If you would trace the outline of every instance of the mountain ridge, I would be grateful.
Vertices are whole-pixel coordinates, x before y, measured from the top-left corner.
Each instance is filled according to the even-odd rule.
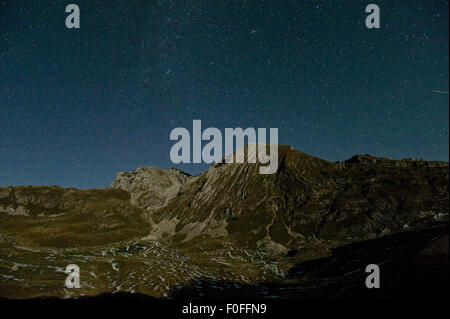
[[[163,240],[182,246],[196,239],[224,239],[278,253],[284,253],[308,241],[323,240],[362,240],[425,225],[437,220],[448,220],[448,162],[411,159],[395,160],[359,154],[341,162],[330,162],[307,154],[285,145],[279,145],[278,170],[275,174],[266,175],[257,173],[260,163],[214,163],[203,173],[193,176],[174,168],[165,170],[150,166],[141,166],[130,172],[118,172],[113,182],[105,189],[80,190],[53,186],[20,186],[0,188],[0,214],[18,216],[44,216],[57,217],[69,211],[83,211],[90,201],[104,201],[96,206],[110,211],[109,202],[114,201],[134,212],[147,228],[146,239]]]
[[[279,170],[273,175],[259,175],[256,170],[260,164],[214,164],[191,183],[190,188],[178,196],[170,203],[153,214],[153,238],[169,237],[176,242],[188,242],[196,237],[233,238],[236,233],[241,244],[263,247],[280,252],[285,252],[306,239],[315,237],[331,239],[334,232],[342,232],[336,237],[366,239],[421,224],[426,220],[440,218],[448,213],[448,163],[411,160],[398,161],[364,155],[357,155],[344,162],[329,162],[285,146],[279,146]],[[416,201],[418,206],[411,214],[406,214],[406,209],[397,207],[409,201]],[[436,180],[439,189],[433,189],[428,180]],[[384,196],[389,192],[394,195],[393,201],[385,200]],[[433,206],[430,201],[424,203],[429,198],[443,201]],[[403,213],[402,222],[396,221],[398,212]],[[423,198],[415,198],[417,192]],[[395,227],[384,227],[393,223]],[[382,190],[390,185],[391,189]]]

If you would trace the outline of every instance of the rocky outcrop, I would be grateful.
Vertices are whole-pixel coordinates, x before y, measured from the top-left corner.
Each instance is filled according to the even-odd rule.
[[[343,162],[336,162],[342,166],[346,166],[354,164],[377,164],[378,166],[393,167],[448,167],[448,162],[434,161],[426,161],[422,159],[408,158],[400,160],[394,160],[390,158],[378,158],[367,154],[365,155],[356,155],[347,160]]]
[[[142,166],[130,172],[119,172],[109,188],[114,189],[121,189],[131,193],[131,202],[137,206],[149,210],[154,210],[164,206],[172,199],[176,196],[186,183],[191,179],[190,175],[173,168],[165,170],[150,166]]]

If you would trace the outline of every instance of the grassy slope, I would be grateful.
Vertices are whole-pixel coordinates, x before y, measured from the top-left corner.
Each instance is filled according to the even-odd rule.
[[[29,212],[29,216],[14,216],[4,213],[0,213],[0,232],[15,239],[19,244],[29,247],[82,247],[109,244],[115,242],[126,240],[145,235],[150,229],[144,211],[132,205],[129,201],[129,195],[126,191],[97,189],[86,190],[66,189],[53,186],[49,187],[41,186],[12,187],[9,196],[0,199],[0,205],[7,207],[24,206]]]

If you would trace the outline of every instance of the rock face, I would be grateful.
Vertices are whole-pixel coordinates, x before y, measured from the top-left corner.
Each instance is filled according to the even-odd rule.
[[[109,188],[114,189],[121,189],[131,193],[131,202],[137,206],[149,210],[154,210],[167,204],[170,200],[174,198],[192,176],[173,168],[165,170],[150,166],[141,166],[135,170],[128,172],[119,172]]]
[[[333,163],[319,159],[285,146],[280,146],[278,172],[272,175],[259,175],[258,170],[259,164],[215,164],[202,174],[197,176],[172,200],[166,206],[152,213],[154,224],[152,233],[154,238],[165,238],[174,243],[198,242],[202,238],[221,238],[238,242],[243,245],[281,252],[297,248],[309,241],[334,240],[340,242],[348,242],[369,239],[392,233],[419,228],[441,220],[448,220],[449,207],[448,186],[448,163],[411,160],[397,161],[366,156],[356,156],[344,163]]]

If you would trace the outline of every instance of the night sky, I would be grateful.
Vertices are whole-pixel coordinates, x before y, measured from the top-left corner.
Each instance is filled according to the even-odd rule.
[[[225,127],[278,127],[280,143],[330,161],[343,160],[360,153],[399,159],[408,157],[449,161],[449,72],[448,1],[391,1],[369,0],[365,1],[253,0],[92,1],[0,0],[0,185],[55,185],[85,188],[108,186],[117,172],[131,170],[141,165],[151,165],[166,169],[173,166],[195,174],[207,169],[207,164],[173,165],[168,154],[174,142],[169,140],[170,130],[180,126],[192,130],[192,120],[201,119],[203,128],[213,126],[223,131]],[[371,3],[377,3],[381,10],[381,29],[367,29],[365,7]],[[81,14],[81,29],[67,29],[65,7],[71,3],[79,4]]]

